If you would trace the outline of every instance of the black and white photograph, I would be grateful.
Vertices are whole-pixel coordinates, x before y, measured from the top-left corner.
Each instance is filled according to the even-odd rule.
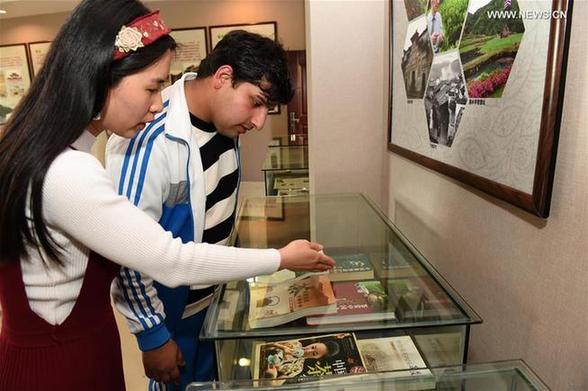
[[[424,101],[426,115],[429,133],[430,143],[450,147],[455,139],[461,118],[467,103],[467,97],[464,79],[462,72],[458,53],[454,51],[435,57],[431,70]]]
[[[433,59],[433,53],[427,29],[427,24],[424,16],[409,23],[404,47],[401,65],[405,84],[407,99],[422,99],[425,91],[425,88]]]

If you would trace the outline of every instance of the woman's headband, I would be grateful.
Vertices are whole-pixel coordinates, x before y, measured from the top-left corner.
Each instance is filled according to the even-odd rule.
[[[123,25],[116,37],[113,55],[114,60],[120,60],[139,48],[147,46],[154,42],[163,36],[168,35],[172,30],[167,28],[159,15],[159,10],[140,17],[127,25]]]

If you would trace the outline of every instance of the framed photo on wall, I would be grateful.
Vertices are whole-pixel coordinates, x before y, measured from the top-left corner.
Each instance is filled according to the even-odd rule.
[[[170,67],[170,83],[174,83],[177,79],[181,78],[184,73],[189,72],[197,72],[201,60],[205,58],[208,52],[208,40],[205,26],[192,28],[173,29],[170,35],[175,39],[178,45]]]
[[[277,22],[260,22],[260,23],[225,25],[211,26],[209,27],[210,37],[210,47],[214,48],[219,41],[229,32],[235,30],[243,30],[261,35],[269,38],[275,41],[277,40]]]
[[[38,74],[48,52],[52,42],[46,41],[40,41],[38,42],[32,42],[28,43],[28,48],[31,65],[31,73],[32,77]]]
[[[544,218],[549,216],[551,196],[562,107],[572,10],[570,0],[390,0],[390,79],[388,149],[398,154],[474,187]]]
[[[13,44],[11,45],[0,45],[0,124],[6,123],[10,115],[20,100],[25,94],[30,86],[31,82],[29,59],[26,44]]]

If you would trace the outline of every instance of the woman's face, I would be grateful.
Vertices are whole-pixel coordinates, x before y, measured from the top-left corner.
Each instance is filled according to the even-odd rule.
[[[328,349],[326,345],[323,343],[314,343],[304,347],[304,357],[307,358],[318,359],[323,357],[328,353]]]
[[[109,92],[101,116],[100,124],[103,129],[109,130],[122,137],[131,138],[139,131],[144,128],[146,123],[151,122],[156,114],[164,108],[160,92],[163,84],[168,77],[172,53],[169,49],[158,61],[138,73],[125,77],[113,88]]]

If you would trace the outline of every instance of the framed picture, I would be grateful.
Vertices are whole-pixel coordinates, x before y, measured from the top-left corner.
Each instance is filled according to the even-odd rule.
[[[0,45],[0,124],[6,123],[10,115],[20,100],[25,94],[30,86],[31,80],[29,61],[26,44],[14,44],[12,45]]]
[[[205,58],[208,52],[208,43],[205,26],[192,28],[173,29],[170,35],[176,40],[178,46],[170,67],[170,83],[174,83],[177,79],[181,78],[184,73],[189,72],[197,72],[201,60]]]
[[[51,42],[47,41],[40,41],[38,42],[32,42],[28,43],[28,49],[31,67],[31,76],[33,77],[38,74],[51,45]]]
[[[548,217],[550,204],[562,107],[572,10],[572,2],[566,0],[390,0],[390,80],[388,146],[389,150],[544,218]]]
[[[280,104],[276,104],[276,105],[269,109],[268,111],[268,115],[273,115],[280,114],[281,111],[280,108],[281,107]]]
[[[229,32],[235,30],[243,30],[254,33],[267,37],[275,41],[277,40],[277,22],[260,22],[262,23],[242,24],[213,26],[209,26],[210,38],[210,47],[214,48],[219,41]]]

